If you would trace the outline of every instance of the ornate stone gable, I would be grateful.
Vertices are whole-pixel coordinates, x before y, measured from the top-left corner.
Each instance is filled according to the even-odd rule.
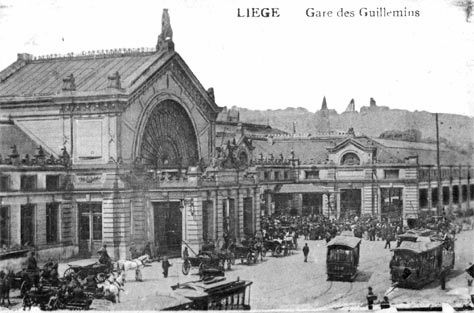
[[[209,121],[215,120],[221,108],[217,106],[213,98],[213,90],[206,91],[179,55],[174,53],[165,64],[148,77],[144,83],[143,83],[130,94],[129,103],[133,103],[135,101],[157,82],[161,77],[167,74],[172,75],[173,79],[180,84],[183,90],[187,93],[198,108]],[[167,86],[169,83],[169,78],[167,78]]]

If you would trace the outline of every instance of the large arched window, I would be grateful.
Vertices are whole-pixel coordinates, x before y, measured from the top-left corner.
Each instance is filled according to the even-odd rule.
[[[240,164],[243,165],[247,165],[248,161],[248,156],[246,152],[245,151],[241,151],[238,156]]]
[[[197,164],[198,160],[198,155],[197,140],[191,120],[182,106],[178,103],[172,100],[165,100],[154,107],[150,115],[146,124],[142,139],[140,153],[144,163],[155,168],[175,168],[186,167]]]
[[[341,165],[360,165],[360,160],[356,153],[351,152],[347,152],[349,153],[344,154],[341,160]]]

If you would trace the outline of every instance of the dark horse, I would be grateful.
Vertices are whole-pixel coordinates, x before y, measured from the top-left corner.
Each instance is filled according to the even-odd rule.
[[[10,294],[11,285],[12,277],[12,272],[7,273],[6,275],[4,271],[0,271],[0,294],[1,304],[5,306],[5,299],[8,302],[7,307],[11,305],[10,298],[9,294]]]

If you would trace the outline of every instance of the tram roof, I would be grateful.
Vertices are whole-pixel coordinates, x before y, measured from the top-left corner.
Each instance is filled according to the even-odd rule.
[[[331,240],[328,244],[328,247],[333,246],[346,246],[351,248],[355,248],[356,246],[360,244],[361,240],[360,238],[347,236],[337,236]]]
[[[433,242],[419,241],[415,242],[409,241],[403,241],[399,247],[393,249],[393,251],[410,251],[416,253],[421,253],[429,251],[437,248],[443,244],[440,242]]]

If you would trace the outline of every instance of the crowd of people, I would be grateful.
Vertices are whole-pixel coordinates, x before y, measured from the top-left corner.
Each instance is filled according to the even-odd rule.
[[[345,231],[352,232],[355,237],[364,238],[371,241],[380,240],[386,241],[386,247],[390,248],[390,242],[395,240],[396,236],[404,232],[403,224],[401,220],[382,220],[372,217],[342,217],[337,219],[315,214],[303,216],[297,215],[280,214],[278,215],[266,216],[262,217],[261,224],[262,234],[265,239],[270,239],[277,238],[288,232],[296,232],[297,236],[302,236],[307,240],[324,240],[328,241]]]

